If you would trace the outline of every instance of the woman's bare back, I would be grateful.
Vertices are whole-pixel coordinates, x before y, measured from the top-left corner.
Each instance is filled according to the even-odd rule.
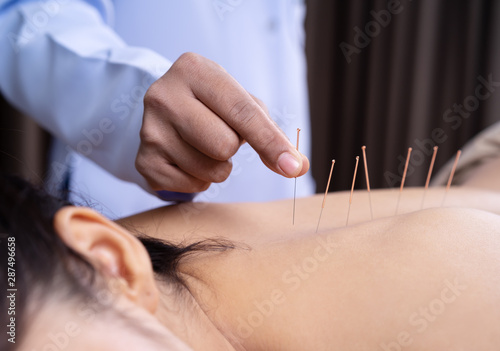
[[[474,189],[453,189],[446,197],[445,205],[462,206],[466,208],[440,208],[444,193],[442,189],[429,190],[424,207],[431,207],[420,212],[422,189],[407,189],[402,196],[398,216],[394,216],[397,192],[389,190],[372,192],[373,209],[376,219],[371,221],[367,195],[360,192],[355,194],[349,227],[345,227],[348,193],[337,193],[329,196],[318,233],[315,233],[322,198],[318,196],[297,201],[296,225],[291,226],[291,201],[260,204],[188,204],[156,210],[122,221],[141,231],[176,242],[188,243],[205,238],[224,237],[236,242],[237,248],[228,252],[203,254],[185,261],[180,268],[194,297],[211,320],[233,344],[249,350],[470,350],[494,350],[500,340],[500,272],[500,217],[500,203],[498,194]]]

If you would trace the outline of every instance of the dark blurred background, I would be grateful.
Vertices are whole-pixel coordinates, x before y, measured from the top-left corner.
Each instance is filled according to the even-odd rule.
[[[408,146],[415,149],[406,185],[424,185],[433,144],[440,146],[435,168],[442,166],[461,147],[477,133],[500,119],[500,82],[500,51],[500,1],[486,0],[403,0],[399,1],[333,0],[307,0],[308,9],[306,21],[306,49],[308,59],[313,148],[312,171],[317,183],[317,192],[324,191],[332,159],[336,158],[336,167],[330,190],[350,189],[355,156],[361,154],[361,145],[367,146],[371,186],[375,188],[399,186]],[[0,169],[21,174],[36,182],[41,182],[45,174],[46,155],[50,138],[29,119],[21,115],[0,98]],[[358,177],[357,187],[365,187],[364,177]]]
[[[9,105],[0,94],[0,171],[23,176],[35,183],[39,184],[44,180],[47,168],[48,156],[48,151],[50,143],[50,135],[43,130],[31,119],[23,115]]]
[[[359,0],[341,1],[307,0],[308,10],[306,24],[310,95],[313,136],[312,171],[317,183],[317,191],[324,191],[332,159],[337,159],[331,189],[341,190],[350,189],[356,154],[361,156],[361,145],[367,146],[371,185],[376,188],[399,186],[408,146],[413,148],[412,172],[407,179],[407,185],[424,185],[429,165],[433,132],[439,148],[436,164],[437,169],[454,155],[472,136],[500,119],[500,86],[486,98],[488,92],[484,87],[478,90],[482,99],[476,97],[476,88],[482,78],[500,82],[500,1],[488,0],[429,0],[373,1]],[[365,187],[364,177],[359,177],[356,185]]]

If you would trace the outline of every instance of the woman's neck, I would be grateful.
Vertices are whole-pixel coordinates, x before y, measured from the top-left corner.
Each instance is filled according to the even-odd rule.
[[[159,307],[156,316],[158,320],[180,339],[190,346],[194,350],[235,351],[241,348],[233,346],[218,328],[214,325],[210,319],[205,313],[199,302],[193,297],[188,289],[177,284],[158,282],[161,293],[161,298]]]

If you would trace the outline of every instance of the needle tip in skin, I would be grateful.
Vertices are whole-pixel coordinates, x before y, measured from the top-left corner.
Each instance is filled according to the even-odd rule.
[[[437,153],[438,149],[438,146],[434,146],[433,149],[433,153],[429,168],[427,177],[424,189],[421,205],[421,209],[423,209],[426,195],[426,192],[429,186],[434,166]]]
[[[326,188],[322,205],[320,212],[320,214],[316,230],[316,234],[318,231],[319,227],[323,210],[325,206],[327,195],[329,188],[332,175],[335,163],[335,160],[332,160],[332,162],[327,184]]]
[[[408,167],[411,155],[412,149],[410,146],[408,149],[408,151],[405,166],[402,178],[397,204],[395,214],[396,216],[398,213],[399,205],[402,191],[403,191],[404,186],[406,178]]]
[[[369,196],[370,212],[371,218],[373,221],[373,212],[371,198],[370,191],[371,193],[370,185],[368,169],[367,164],[366,150],[366,146],[362,146],[363,159],[364,161],[365,174],[367,186],[368,196]]]
[[[349,201],[348,211],[347,216],[346,223],[346,227],[348,226],[350,211],[352,202],[353,192],[355,184],[355,180],[356,178],[359,161],[359,156],[356,156],[356,161],[354,173],[351,187],[351,191]]]

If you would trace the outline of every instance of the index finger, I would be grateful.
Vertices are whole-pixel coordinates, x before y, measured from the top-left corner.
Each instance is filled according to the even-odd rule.
[[[218,65],[210,61],[211,69],[191,83],[191,88],[196,97],[221,118],[255,149],[266,166],[275,172],[288,177],[295,177],[303,174],[303,160],[302,156],[265,111],[237,81]]]

